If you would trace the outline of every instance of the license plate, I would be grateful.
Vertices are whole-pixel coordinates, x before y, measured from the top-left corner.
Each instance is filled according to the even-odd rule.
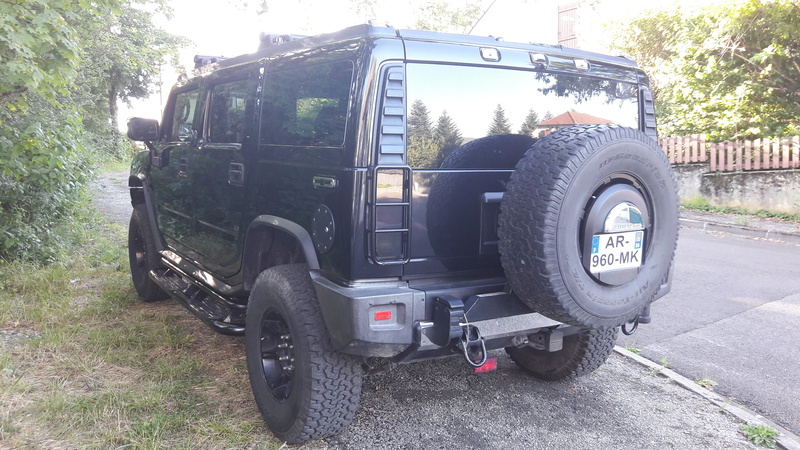
[[[641,266],[643,250],[643,231],[628,232],[594,235],[592,239],[590,266],[590,273],[600,273],[614,270],[634,268]]]

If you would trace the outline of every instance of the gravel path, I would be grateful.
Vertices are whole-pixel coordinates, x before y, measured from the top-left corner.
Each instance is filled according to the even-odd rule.
[[[108,218],[112,223],[127,227],[132,211],[128,186],[128,171],[122,171],[120,172],[114,172],[100,173],[97,178],[92,183],[90,187],[93,197],[93,204],[102,215]]]

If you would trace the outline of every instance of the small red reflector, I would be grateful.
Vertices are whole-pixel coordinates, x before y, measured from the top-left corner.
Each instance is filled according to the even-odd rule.
[[[484,364],[479,367],[473,367],[473,373],[485,373],[493,371],[497,369],[497,358],[488,358]]]
[[[375,321],[388,320],[392,318],[392,313],[391,309],[386,311],[381,311],[375,312]]]

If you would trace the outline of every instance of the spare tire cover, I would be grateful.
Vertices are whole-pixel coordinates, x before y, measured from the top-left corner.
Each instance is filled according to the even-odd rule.
[[[511,288],[518,297],[536,311],[554,320],[582,327],[608,329],[630,322],[654,299],[668,279],[678,236],[678,196],[674,174],[664,153],[653,140],[637,130],[613,125],[577,125],[560,130],[537,141],[517,164],[502,200],[498,231],[502,265]],[[628,230],[637,230],[636,237],[639,251],[628,251],[624,256],[634,258],[619,269],[604,271],[592,265],[597,240],[633,235]],[[614,220],[621,210],[635,212],[636,220],[617,228]]]

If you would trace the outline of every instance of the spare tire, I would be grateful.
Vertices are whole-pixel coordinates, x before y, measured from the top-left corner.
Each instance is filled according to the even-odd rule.
[[[502,134],[489,136],[473,140],[457,148],[442,162],[440,169],[448,169],[439,172],[430,188],[426,212],[428,236],[434,252],[439,256],[459,256],[472,255],[479,244],[480,226],[480,195],[486,192],[497,192],[505,190],[505,180],[494,173],[480,173],[462,172],[458,170],[479,169],[513,169],[520,159],[535,141],[531,136],[515,134]]]
[[[678,236],[678,194],[673,172],[664,153],[653,140],[637,130],[613,125],[577,125],[560,130],[536,142],[518,163],[503,198],[498,230],[502,265],[511,288],[520,299],[536,311],[554,320],[577,326],[599,329],[610,329],[632,321],[659,295],[666,289]]]

